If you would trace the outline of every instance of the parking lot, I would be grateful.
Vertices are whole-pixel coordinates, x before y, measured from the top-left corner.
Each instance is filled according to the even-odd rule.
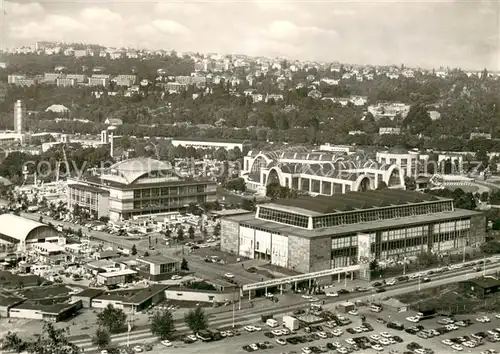
[[[379,313],[370,312],[365,306],[357,309],[357,315],[323,312],[325,322],[292,332],[279,327],[272,328],[263,323],[259,323],[241,328],[237,331],[226,332],[222,331],[217,341],[202,343],[198,341],[188,344],[181,342],[174,343],[171,348],[163,348],[161,352],[169,350],[178,353],[198,353],[212,349],[220,351],[222,347],[224,352],[239,353],[256,352],[271,353],[304,354],[325,352],[343,354],[355,352],[366,353],[384,352],[394,354],[411,354],[454,353],[494,353],[499,344],[500,336],[500,314],[478,315],[459,316],[452,318],[438,316],[413,323],[405,320],[406,317],[411,317],[412,313],[393,313],[386,311]],[[388,323],[402,323],[405,329],[388,328]]]

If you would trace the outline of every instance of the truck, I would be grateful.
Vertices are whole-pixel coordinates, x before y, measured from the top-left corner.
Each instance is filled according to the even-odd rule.
[[[283,316],[283,326],[287,328],[292,331],[298,330],[299,328],[299,321],[297,318],[290,316]]]

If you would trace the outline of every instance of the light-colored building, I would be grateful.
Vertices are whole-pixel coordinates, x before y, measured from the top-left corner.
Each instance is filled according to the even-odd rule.
[[[181,263],[179,260],[162,256],[149,256],[147,257],[140,257],[136,260],[138,264],[137,268],[140,275],[151,280],[160,280],[169,279],[171,275],[176,273],[180,271]]]
[[[91,77],[89,77],[88,82],[88,86],[97,87],[95,86],[102,87],[108,87],[110,82],[109,75],[95,75]]]
[[[246,145],[245,141],[241,140],[199,140],[195,138],[176,138],[171,140],[172,146],[194,147],[192,148],[210,149],[215,148],[213,149],[223,148],[227,150],[232,150],[237,147],[241,152]]]
[[[61,236],[56,229],[47,225],[35,221],[11,214],[2,214],[0,217],[0,225],[2,225],[2,229],[0,231],[0,243],[11,245],[16,245],[17,249],[21,251],[30,248],[33,244],[46,242],[58,244],[60,245],[65,243],[65,238]]]
[[[96,280],[98,285],[103,285],[108,286],[121,284],[125,284],[133,280],[137,274],[137,272],[133,270],[129,269],[124,269],[122,270],[118,270],[110,272],[98,273]]]
[[[82,184],[67,184],[67,200],[68,206],[72,209],[74,205],[78,205],[79,208],[88,212],[93,217],[97,219],[108,216],[109,212],[109,191],[99,188]]]
[[[73,78],[61,77],[56,79],[56,83],[57,87],[74,87],[78,84],[77,79]]]
[[[386,151],[376,152],[376,158],[377,162],[383,165],[387,164],[399,166],[404,176],[412,177],[416,177],[420,174],[426,173],[428,159],[428,155],[421,155],[417,152],[409,151],[403,148],[396,147]]]
[[[328,270],[358,264],[365,264],[374,259],[381,261],[392,261],[415,257],[424,252],[431,252],[437,254],[460,252],[466,247],[476,247],[485,241],[485,218],[482,213],[454,208],[452,199],[440,198],[419,192],[389,189],[364,192],[353,192],[340,196],[320,196],[314,197],[304,196],[293,199],[282,199],[273,203],[257,205],[257,212],[224,218],[221,222],[221,250],[252,259],[261,259],[275,265],[304,273]]]
[[[129,87],[136,84],[137,76],[135,75],[128,75],[122,74],[112,78],[114,79],[111,80],[115,82],[117,86],[124,86]]]
[[[58,104],[54,104],[50,106],[44,111],[48,112],[59,113],[68,113],[69,111],[69,109],[63,105]]]
[[[19,100],[17,100],[14,105],[14,128],[16,133],[19,134],[23,134],[24,132],[24,120],[26,116],[26,108],[23,101]]]
[[[400,135],[401,133],[401,128],[391,127],[382,127],[380,128],[379,129],[379,135]]]
[[[140,215],[183,210],[191,203],[202,203],[215,201],[216,195],[216,183],[209,180],[188,180],[178,175],[170,163],[148,158],[137,158],[122,161],[101,170],[98,175],[86,177],[79,179],[69,179],[68,184],[81,184],[95,187],[109,191],[109,216],[112,221],[128,219],[136,215]]]
[[[17,84],[18,79],[19,80],[23,80],[26,79],[26,75],[22,74],[15,74],[11,75],[8,75],[8,84]]]
[[[390,188],[404,189],[404,177],[397,165],[381,165],[362,153],[348,155],[341,152],[324,152],[264,151],[252,150],[244,158],[244,165],[241,172],[241,177],[245,179],[248,188],[264,194],[268,184],[276,182],[293,190],[302,191],[307,193],[329,195],[346,193],[352,191],[360,191],[376,189],[382,181]]]

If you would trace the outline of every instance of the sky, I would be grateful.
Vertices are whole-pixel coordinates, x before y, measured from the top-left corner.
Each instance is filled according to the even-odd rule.
[[[459,67],[465,69],[500,70],[500,1],[464,0],[419,1],[405,0],[396,1],[382,0],[363,1],[353,0],[282,0],[209,0],[189,1],[159,0],[59,0],[17,1],[3,0],[2,37],[4,47],[32,44],[39,40],[52,40],[98,44],[109,46],[201,52],[233,53],[260,56],[281,56],[292,59],[379,65],[401,64],[431,68],[446,67]]]

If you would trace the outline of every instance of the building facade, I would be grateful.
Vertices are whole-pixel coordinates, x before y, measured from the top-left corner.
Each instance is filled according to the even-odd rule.
[[[347,154],[343,152],[275,151],[262,151],[252,150],[244,158],[244,163],[240,176],[245,179],[247,188],[253,190],[264,193],[268,184],[275,182],[295,190],[315,195],[328,195],[341,194],[353,191],[363,191],[377,188],[383,181],[390,189],[405,189],[404,176],[397,164],[380,164],[363,153]]]
[[[80,208],[88,212],[92,216],[97,219],[103,217],[107,217],[109,213],[109,191],[99,188],[82,184],[67,184],[67,202],[71,209],[76,205]]]
[[[23,134],[24,132],[24,121],[26,114],[26,108],[23,101],[19,100],[17,100],[14,105],[14,128],[16,133],[19,134]]]
[[[485,218],[481,213],[467,210],[455,209],[451,199],[446,199],[411,191],[385,189],[365,192],[352,192],[342,196],[328,197],[324,196],[310,197],[306,196],[257,206],[257,212],[224,218],[221,223],[221,249],[228,252],[253,259],[262,259],[279,266],[306,273],[353,265],[365,258],[364,262],[376,259],[380,261],[401,260],[405,257],[415,257],[425,251],[439,254],[456,252],[483,243],[485,238]]]
[[[147,158],[136,158],[122,161],[102,170],[96,175],[80,179],[70,179],[68,184],[80,184],[95,187],[109,192],[109,202],[108,215],[111,221],[125,220],[137,215],[142,215],[173,211],[185,210],[190,203],[199,203],[212,202],[216,200],[216,183],[210,180],[197,180],[183,178],[176,173],[170,163]]]

